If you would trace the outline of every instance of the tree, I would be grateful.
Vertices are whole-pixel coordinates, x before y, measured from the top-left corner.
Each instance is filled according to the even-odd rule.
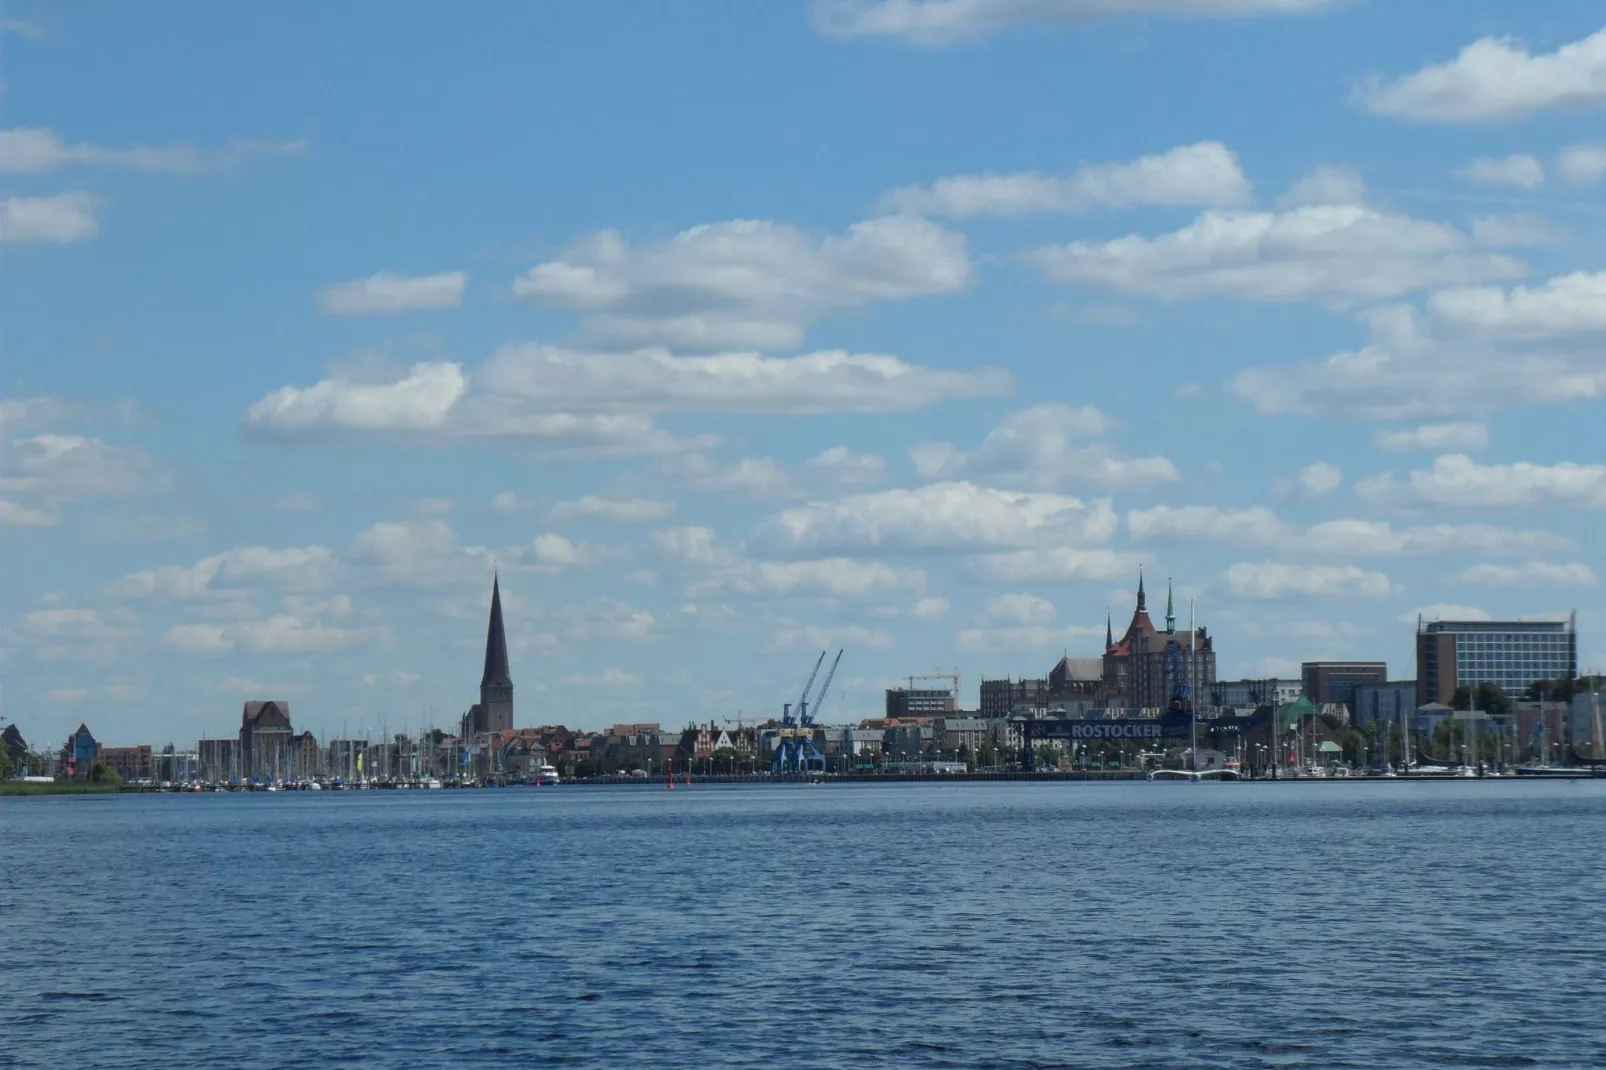
[[[9,754],[4,748],[0,748],[0,780],[9,779],[13,774],[13,765]]]
[[[122,778],[116,771],[104,763],[97,762],[92,766],[89,776],[90,782],[115,787],[121,786],[123,782]]]
[[[1476,691],[1477,709],[1492,716],[1502,716],[1511,710],[1511,700],[1502,687],[1491,682],[1486,681],[1478,684]]]

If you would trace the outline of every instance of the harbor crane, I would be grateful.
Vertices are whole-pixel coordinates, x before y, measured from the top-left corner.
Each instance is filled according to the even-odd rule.
[[[807,699],[827,652],[822,651],[805,684],[796,707],[799,712],[794,716],[792,703],[783,704],[783,716],[776,743],[771,772],[778,775],[789,765],[796,769],[797,725],[807,705]]]
[[[825,756],[813,743],[813,729],[818,707],[824,702],[843,652],[839,651],[812,706],[808,696],[828,651],[822,651],[795,708],[790,703],[783,707],[783,718],[772,763],[772,775],[796,774],[802,772],[823,772],[825,768]]]
[[[825,755],[814,745],[812,728],[819,709],[825,700],[844,651],[840,649],[812,706],[804,708],[800,718],[799,744],[794,752],[799,767],[790,771],[809,773],[824,773],[826,765]]]

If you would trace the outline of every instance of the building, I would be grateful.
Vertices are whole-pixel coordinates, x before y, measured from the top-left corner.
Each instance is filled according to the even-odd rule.
[[[94,764],[98,759],[101,747],[87,728],[82,722],[77,730],[69,737],[62,751],[61,760],[67,771],[68,775],[80,779],[87,779]]]
[[[957,707],[956,696],[951,689],[929,689],[900,688],[885,690],[885,717],[890,718],[902,718],[940,715],[954,712]]]
[[[244,703],[239,739],[237,776],[245,779],[276,780],[289,775],[291,766],[290,743],[294,734],[290,718],[290,707],[287,700],[253,700]]]
[[[15,724],[9,724],[0,734],[0,743],[13,765],[19,767],[26,759],[28,752],[28,746],[24,738]]]
[[[1312,661],[1301,664],[1304,695],[1315,705],[1342,704],[1353,712],[1355,687],[1366,684],[1383,684],[1388,682],[1386,662],[1376,661]]]
[[[493,590],[488,627],[479,702],[472,706],[464,716],[460,734],[466,737],[512,729],[514,716],[514,685],[511,679],[499,589],[499,577],[493,576]]]
[[[1417,687],[1420,700],[1451,704],[1456,688],[1488,682],[1498,685],[1513,697],[1518,697],[1536,680],[1556,681],[1577,676],[1577,638],[1574,616],[1564,621],[1443,621],[1419,622],[1416,640]]]
[[[1296,700],[1304,693],[1303,681],[1293,679],[1267,678],[1263,679],[1245,679],[1233,681],[1216,681],[1210,689],[1209,698],[1210,704],[1218,707],[1255,708],[1266,705],[1280,707]]]
[[[985,718],[969,715],[941,717],[933,722],[934,740],[938,741],[947,755],[957,755],[963,747],[965,755],[974,755],[978,748],[989,741],[990,725]]]
[[[128,747],[101,747],[98,761],[114,770],[124,781],[149,780],[154,778],[153,750],[148,744]]]
[[[1353,692],[1351,709],[1354,723],[1358,725],[1380,720],[1393,724],[1406,725],[1418,706],[1416,680],[1407,680],[1356,685]]]
[[[1177,633],[1173,599],[1168,589],[1165,631],[1155,628],[1147,611],[1144,584],[1141,574],[1135,609],[1129,625],[1119,640],[1115,639],[1107,619],[1106,649],[1101,662],[1104,700],[1109,705],[1137,708],[1191,708],[1193,693],[1208,695],[1215,681],[1215,655],[1211,638],[1203,626],[1188,632]]]
[[[1049,684],[1046,678],[1025,678],[1017,680],[1008,677],[999,679],[983,679],[980,685],[980,697],[979,710],[982,717],[989,718],[1007,717],[1014,713],[1027,714],[1043,714],[1049,707]]]

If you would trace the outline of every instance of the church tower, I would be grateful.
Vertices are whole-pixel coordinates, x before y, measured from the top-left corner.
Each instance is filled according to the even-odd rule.
[[[483,674],[480,686],[480,707],[477,727],[483,731],[494,732],[511,729],[513,725],[513,683],[510,676],[507,648],[499,590],[499,577],[493,577],[493,591],[487,635]]]

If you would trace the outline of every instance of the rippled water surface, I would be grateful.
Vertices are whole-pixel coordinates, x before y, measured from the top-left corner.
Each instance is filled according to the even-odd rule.
[[[645,787],[1,799],[0,1066],[632,1066],[1163,1067],[1606,1066],[1606,781],[1583,783],[896,785],[676,789]]]

